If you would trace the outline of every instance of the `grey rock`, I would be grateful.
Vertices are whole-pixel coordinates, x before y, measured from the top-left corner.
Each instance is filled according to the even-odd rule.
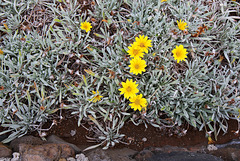
[[[212,155],[208,154],[201,153],[189,152],[180,151],[176,151],[174,152],[166,153],[162,152],[158,152],[146,160],[149,161],[223,161],[222,159]]]
[[[66,144],[73,148],[75,151],[75,153],[80,153],[81,151],[82,150],[75,145],[67,142],[55,135],[52,135],[47,138],[48,143],[64,144]]]
[[[12,150],[5,145],[4,146],[1,142],[0,145],[0,158],[3,157],[11,157],[12,155]]]
[[[127,148],[124,148],[120,149],[109,149],[106,151],[108,156],[110,157],[112,161],[131,161],[135,160],[132,158],[137,152],[137,151]]]
[[[172,146],[166,145],[166,146],[159,148],[149,148],[149,150],[154,151],[161,151],[169,153],[169,152],[178,151],[186,151],[184,152],[189,151],[187,148],[182,147]]]
[[[22,136],[24,137],[17,138],[11,141],[10,146],[14,152],[19,152],[19,145],[22,143],[34,145],[40,145],[46,143],[46,141],[43,141],[41,138],[32,136]]]
[[[218,149],[223,148],[240,148],[240,139],[235,139],[231,140],[231,141],[224,144],[217,144],[215,145]]]
[[[43,156],[31,154],[24,154],[21,158],[23,159],[21,160],[28,161],[53,161],[53,159],[47,158],[46,158]]]
[[[240,139],[234,139],[229,142],[222,144],[211,145],[215,147],[214,150],[208,148],[207,154],[208,153],[214,155],[218,157],[220,157],[227,161],[240,161]]]
[[[19,149],[20,155],[22,160],[27,161],[47,161],[58,160],[61,158],[67,158],[75,155],[75,153],[74,151],[69,145],[65,144],[58,144],[51,143],[47,144],[39,145],[21,144],[19,145]]]
[[[224,148],[218,149],[214,151],[208,151],[208,153],[222,158],[227,161],[240,161],[240,149],[238,148],[230,147],[226,147]]]
[[[204,161],[223,161],[222,159],[212,155],[204,153],[199,153],[197,152],[202,152],[201,147],[196,147],[187,149],[187,148],[171,146],[164,146],[166,147],[157,148],[153,148],[151,147],[143,150],[137,153],[133,158],[137,161]]]
[[[92,150],[91,152],[87,153],[87,158],[88,156],[89,161],[112,161],[110,157],[107,155],[106,151],[99,148]]]
[[[138,161],[144,161],[152,157],[154,154],[151,150],[147,149],[145,149],[136,154],[133,158]]]
[[[87,157],[89,161],[134,161],[135,159],[131,158],[138,152],[136,151],[128,148],[114,149],[110,149],[104,150],[100,148],[98,148],[96,149],[90,150],[87,154],[86,152],[86,157]]]
[[[0,158],[0,161],[11,161],[11,158]]]

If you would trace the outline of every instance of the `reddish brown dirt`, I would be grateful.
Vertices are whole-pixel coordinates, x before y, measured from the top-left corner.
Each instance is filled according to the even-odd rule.
[[[198,145],[208,145],[208,139],[207,139],[204,131],[199,131],[191,126],[188,130],[187,134],[181,137],[174,135],[170,137],[169,135],[163,134],[163,131],[161,131],[156,128],[149,125],[147,129],[143,124],[136,126],[130,122],[127,122],[119,132],[126,135],[125,141],[130,138],[132,139],[131,144],[127,145],[119,143],[120,144],[116,144],[115,148],[120,148],[127,147],[138,151],[143,149],[147,147],[161,147],[167,145],[173,146],[188,147]],[[93,134],[87,130],[81,126],[82,127],[77,127],[77,119],[73,117],[67,119],[63,119],[49,131],[48,130],[48,135],[54,134],[60,137],[69,142],[79,146],[87,147],[92,145],[96,145],[98,143],[89,143],[86,136],[90,136]],[[237,122],[233,120],[229,120],[229,126],[228,133],[224,135],[221,133],[219,134],[217,139],[216,144],[222,144],[230,141],[239,137],[235,135],[232,131],[237,130]],[[72,136],[70,134],[71,130],[76,130],[76,135]],[[144,143],[143,138],[146,138],[146,141]],[[49,122],[46,126],[49,126]]]

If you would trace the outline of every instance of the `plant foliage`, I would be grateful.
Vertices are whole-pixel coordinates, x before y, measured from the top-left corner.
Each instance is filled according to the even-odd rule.
[[[121,0],[96,0],[91,2],[83,3],[76,0],[48,1],[43,0],[35,1],[0,0],[1,21],[0,30],[1,39],[0,48],[3,52],[0,56],[0,124],[7,129],[1,133],[13,132],[4,142],[10,141],[25,134],[30,130],[36,130],[41,131],[41,125],[49,119],[55,111],[66,109],[71,109],[73,115],[78,115],[78,127],[84,121],[91,121],[95,124],[93,130],[97,135],[96,140],[106,148],[120,142],[124,135],[120,133],[125,122],[130,120],[137,125],[143,122],[146,126],[151,125],[157,128],[180,126],[187,123],[201,130],[205,130],[209,134],[214,133],[216,137],[221,130],[227,132],[228,127],[227,120],[234,119],[239,122],[240,108],[240,25],[238,12],[240,4],[234,1],[217,1],[193,0],[189,1],[169,0],[162,2],[158,0]],[[132,59],[128,54],[129,47],[139,35],[147,35],[152,45],[142,58],[146,63],[145,71],[136,75],[130,72],[129,64]],[[120,94],[121,83],[126,81],[131,79],[137,82],[139,91],[148,103],[146,110],[134,111],[130,106],[130,101]],[[187,59],[178,62],[174,59],[172,50],[181,44],[187,51]],[[88,33],[81,29],[81,22],[91,22],[92,27]],[[186,23],[184,28],[179,29],[177,24],[180,20]]]

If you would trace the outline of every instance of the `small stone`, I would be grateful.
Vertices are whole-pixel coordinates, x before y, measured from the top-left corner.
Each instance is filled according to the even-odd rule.
[[[67,161],[65,158],[61,158],[57,161]]]
[[[147,138],[143,137],[145,138],[142,138],[142,141],[145,142],[147,141]]]
[[[76,157],[76,161],[90,161],[87,159],[89,158],[84,155],[85,154],[80,153],[82,154],[77,154]]]
[[[13,161],[18,161],[20,158],[20,153],[16,152],[15,152],[11,155],[14,157],[10,160]]]
[[[68,160],[66,161],[76,161],[76,159],[72,157],[70,157],[66,159]]]
[[[213,151],[218,149],[215,145],[211,144],[210,143],[207,147],[207,148],[209,151]]]
[[[75,130],[71,130],[70,133],[71,137],[72,136],[76,135],[76,128]]]
[[[3,157],[11,157],[12,155],[12,150],[10,149],[6,146],[1,143],[0,144],[0,158]]]

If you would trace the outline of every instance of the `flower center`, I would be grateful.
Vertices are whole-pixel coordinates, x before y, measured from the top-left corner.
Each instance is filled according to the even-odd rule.
[[[131,92],[132,90],[133,89],[129,86],[126,88],[127,92]]]
[[[139,50],[138,49],[134,49],[133,51],[133,55],[136,56],[137,55]]]
[[[145,47],[145,44],[144,43],[140,43],[139,47],[140,46],[141,47]]]
[[[136,99],[134,102],[136,105],[140,105],[140,99]]]
[[[140,68],[139,64],[135,64],[134,68],[135,66],[135,69],[139,69]]]
[[[179,51],[177,51],[176,54],[177,57],[180,57],[181,56],[181,52]]]
[[[83,28],[87,29],[89,27],[87,26],[89,25],[85,24],[84,23]]]

